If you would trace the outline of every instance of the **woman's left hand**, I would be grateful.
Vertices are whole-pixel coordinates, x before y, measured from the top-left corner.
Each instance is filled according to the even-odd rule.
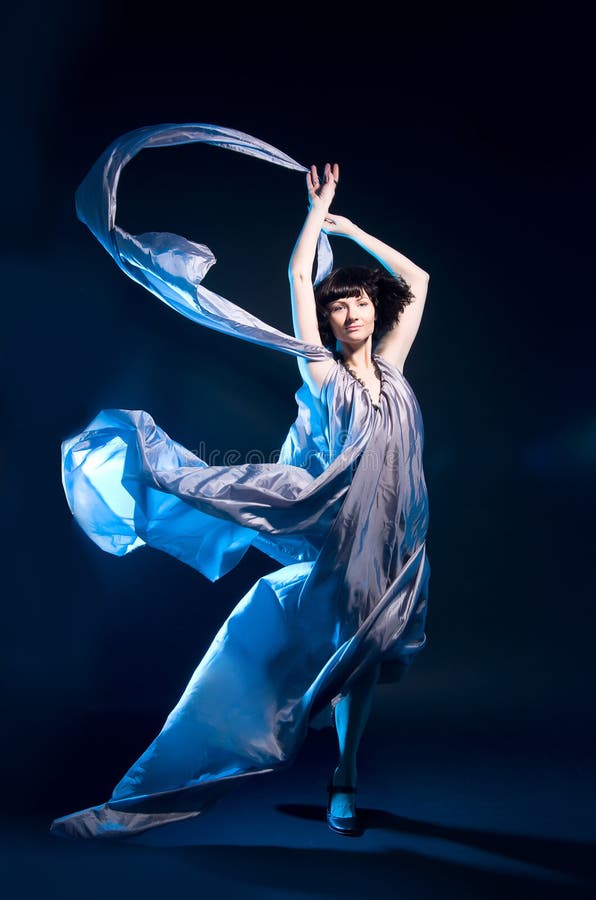
[[[329,208],[335,194],[335,190],[339,177],[339,167],[337,163],[332,166],[328,163],[324,166],[323,184],[320,183],[316,166],[312,165],[306,177],[309,197],[309,208],[318,208],[327,211]]]

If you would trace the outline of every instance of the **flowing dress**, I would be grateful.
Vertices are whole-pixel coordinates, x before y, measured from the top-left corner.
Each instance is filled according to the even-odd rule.
[[[296,393],[297,415],[281,447],[278,462],[212,466],[169,437],[144,410],[103,409],[83,432],[62,443],[62,480],[71,511],[88,536],[106,551],[120,556],[146,545],[164,550],[214,581],[233,569],[251,544],[283,566],[258,580],[223,623],[158,735],[119,781],[107,802],[53,820],[53,834],[73,838],[118,837],[201,815],[240,779],[291,766],[309,729],[332,725],[332,708],[372,664],[380,663],[380,682],[400,680],[424,645],[430,566],[426,553],[428,499],[422,463],[424,433],[420,406],[406,377],[383,357],[374,353],[382,378],[379,404],[326,348],[308,344],[275,329],[199,283],[214,260],[208,248],[172,234],[128,235],[115,225],[116,187],[122,166],[142,147],[203,140],[301,171],[307,169],[252,136],[211,125],[165,126],[141,129],[119,138],[100,158],[77,192],[77,212],[124,270],[169,305],[201,324],[302,358],[333,361],[317,398],[304,383]],[[319,242],[318,279],[330,268],[332,257],[326,239]]]

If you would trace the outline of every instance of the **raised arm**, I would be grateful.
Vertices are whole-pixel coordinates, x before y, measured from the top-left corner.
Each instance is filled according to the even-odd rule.
[[[400,252],[365,231],[343,216],[330,214],[326,217],[323,229],[326,233],[349,237],[370,253],[392,274],[402,276],[409,285],[414,299],[405,307],[393,329],[380,340],[375,351],[401,370],[419,329],[425,304],[430,276],[426,271],[421,268]]]
[[[290,259],[288,271],[290,286],[294,332],[297,338],[311,344],[322,346],[316,312],[316,307],[312,279],[312,272],[318,238],[335,192],[335,187],[339,178],[339,166],[326,164],[321,186],[315,165],[311,167],[311,171],[307,174],[307,185],[309,196],[309,210]],[[321,386],[330,368],[334,365],[334,361],[316,362],[299,358],[298,363],[302,378],[315,396],[319,396]]]

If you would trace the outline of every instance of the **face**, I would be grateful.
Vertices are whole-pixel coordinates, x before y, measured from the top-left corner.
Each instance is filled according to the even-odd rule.
[[[363,342],[373,333],[376,319],[376,310],[370,298],[366,292],[362,291],[359,297],[340,298],[327,305],[329,325],[336,339],[343,344],[358,344]]]

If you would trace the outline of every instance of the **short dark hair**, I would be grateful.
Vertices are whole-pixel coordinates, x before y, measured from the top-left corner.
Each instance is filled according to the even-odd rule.
[[[335,351],[336,341],[328,321],[328,305],[341,298],[358,297],[364,290],[375,306],[377,316],[372,339],[374,346],[389,331],[398,320],[406,305],[412,302],[414,298],[409,285],[402,276],[394,276],[384,269],[361,266],[346,266],[335,269],[314,288],[317,316],[321,340],[324,346]]]

